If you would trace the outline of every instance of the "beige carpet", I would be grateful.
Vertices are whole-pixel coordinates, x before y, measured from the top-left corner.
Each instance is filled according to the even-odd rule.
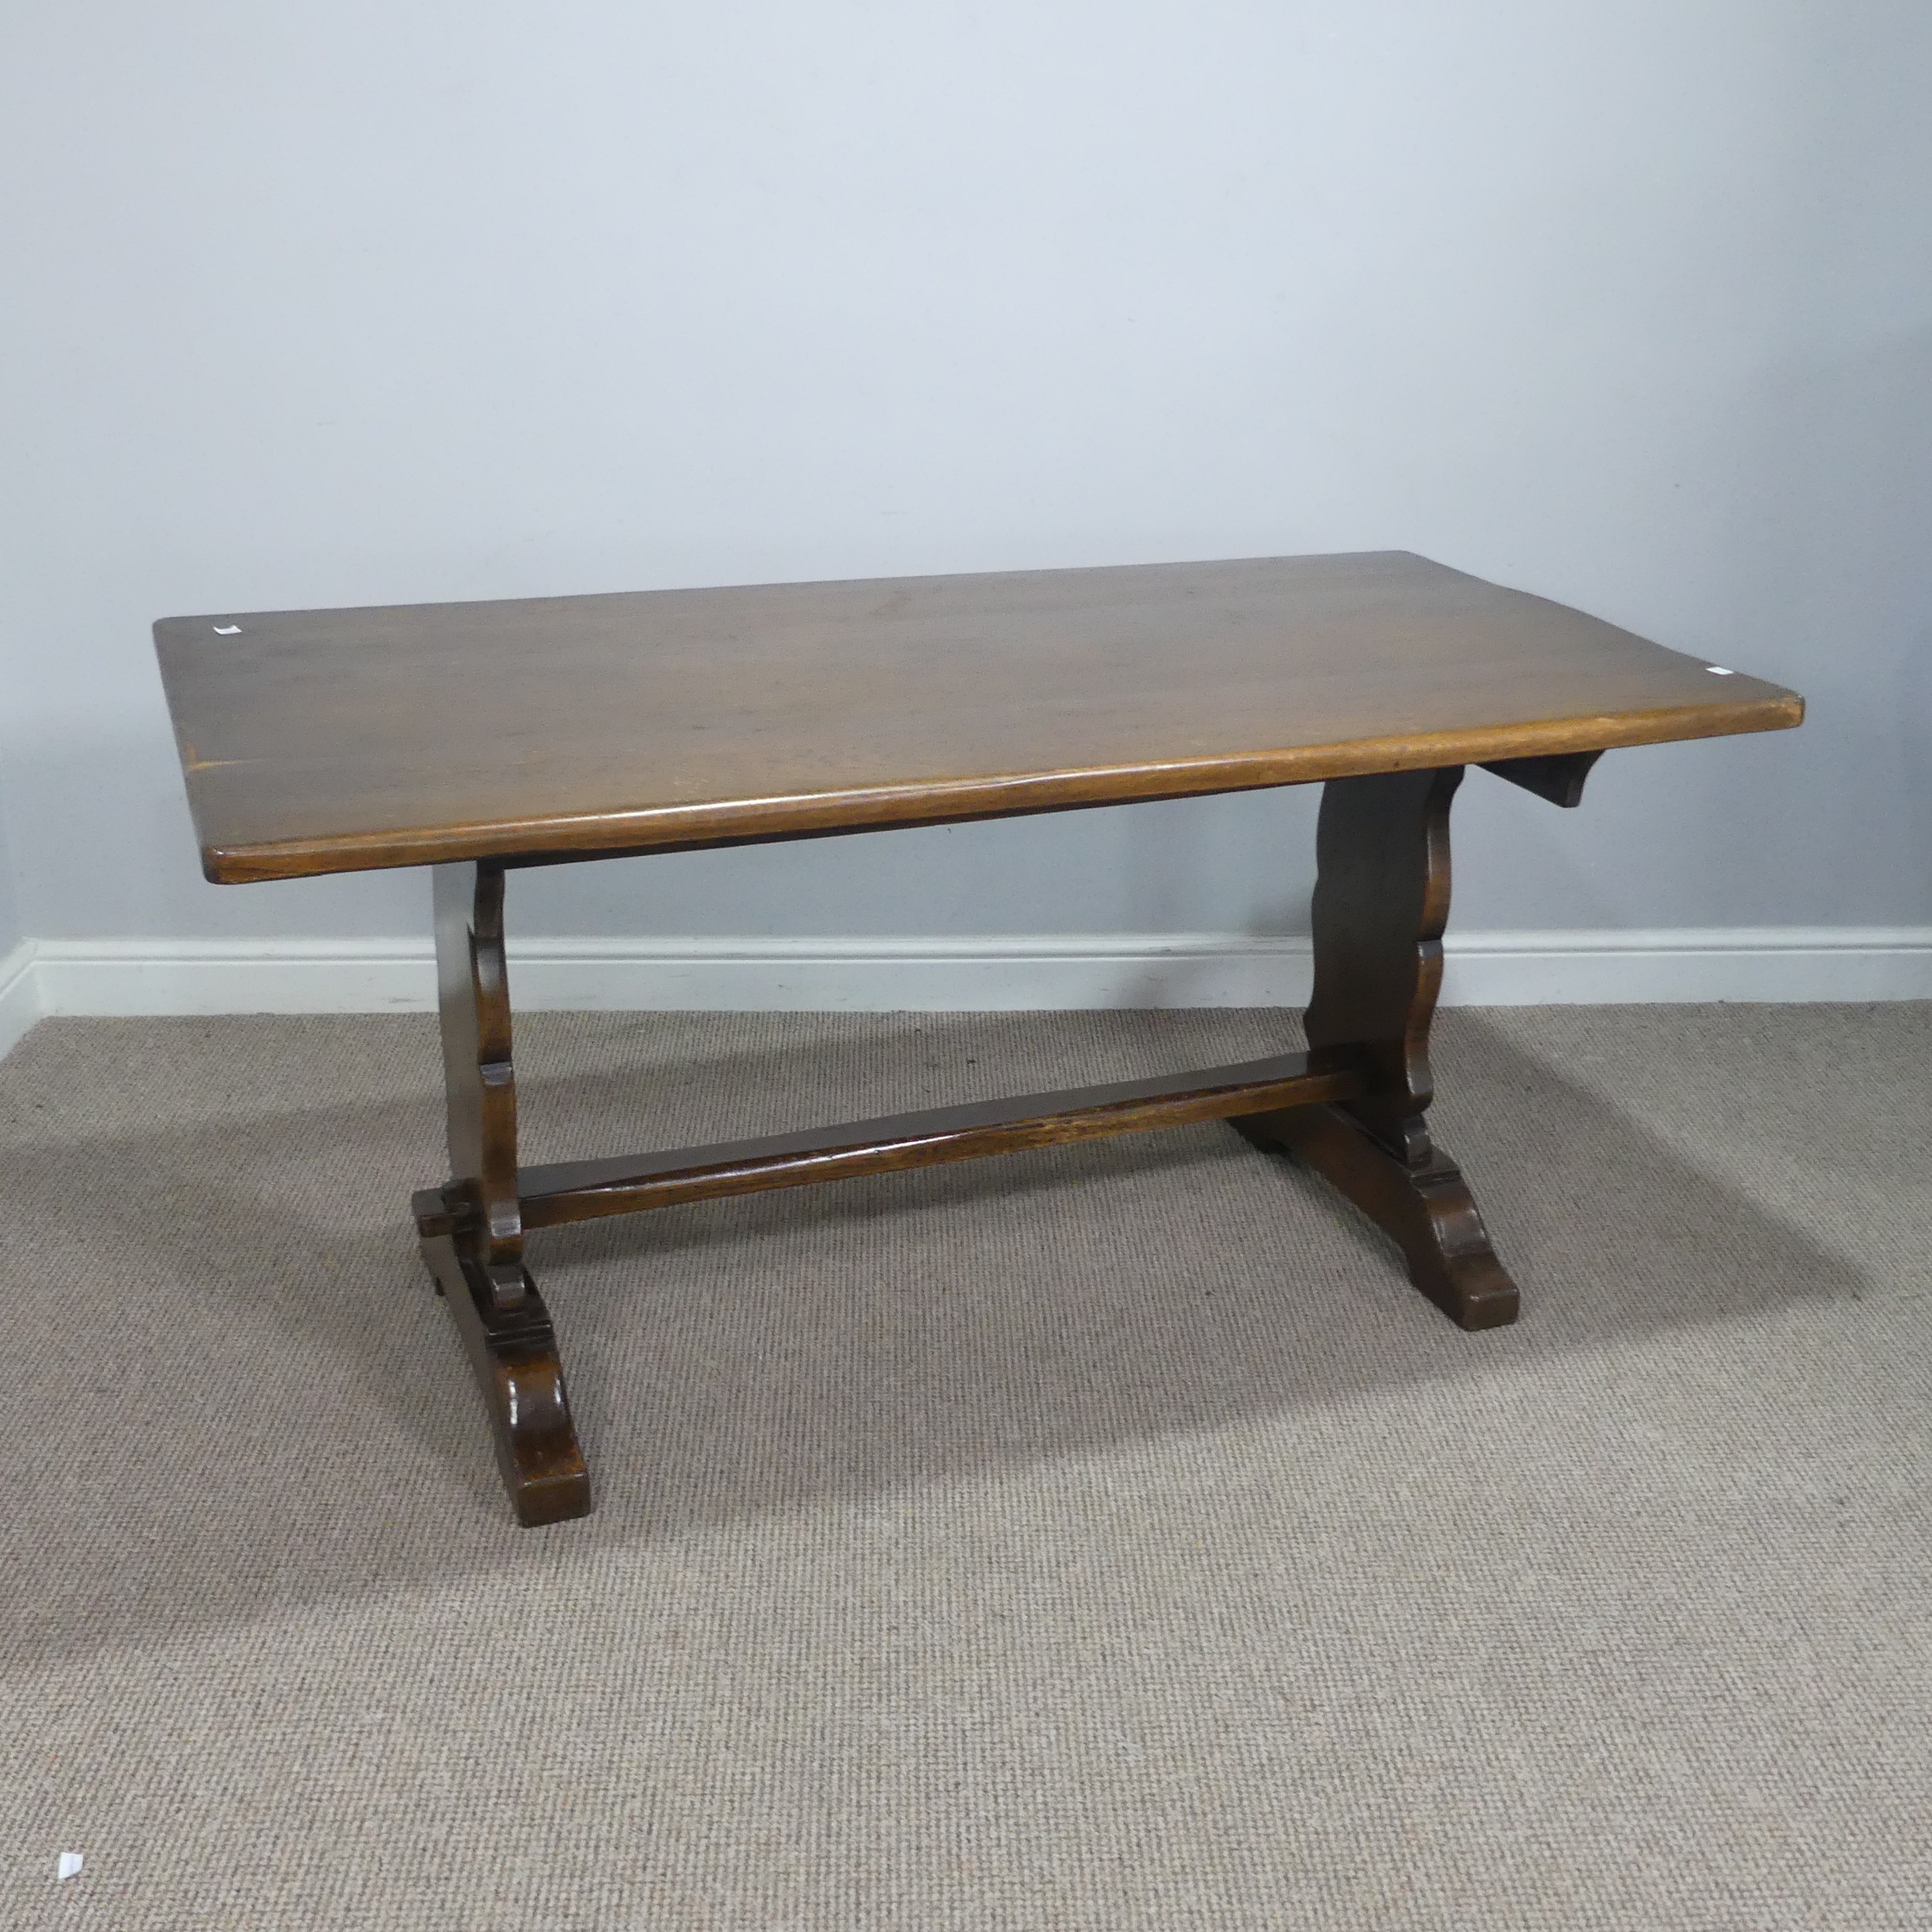
[[[406,1192],[437,1176],[437,1050],[424,1019],[47,1022],[0,1066],[0,1230],[7,1340],[0,1522],[0,1923],[37,1928],[1907,1928],[1932,1924],[1931,1008],[1454,1012],[1439,1026],[1441,1136],[1471,1174],[1526,1303],[1517,1328],[1464,1336],[1409,1289],[1378,1241],[1311,1181],[1215,1126],[677,1210],[536,1239],[600,1499],[590,1521],[539,1532],[512,1527],[454,1332],[413,1256]],[[537,1016],[519,1036],[532,1158],[618,1151],[1269,1051],[1270,1015]]]

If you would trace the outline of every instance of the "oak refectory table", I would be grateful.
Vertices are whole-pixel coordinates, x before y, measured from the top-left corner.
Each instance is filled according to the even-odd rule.
[[[1430,1139],[1428,1042],[1449,900],[1451,798],[1472,763],[1561,806],[1577,804],[1589,767],[1606,749],[1796,726],[1803,706],[1793,692],[1661,647],[1582,613],[1400,552],[170,619],[154,628],[206,877],[231,883],[408,866],[432,867],[451,1179],[413,1198],[422,1253],[466,1344],[517,1517],[538,1524],[587,1512],[590,1495],[549,1313],[524,1261],[529,1232],[589,1217],[1216,1117],[1314,1168],[1395,1240],[1417,1287],[1466,1328],[1510,1322],[1519,1302],[1458,1169]],[[520,866],[995,818],[1322,781],[1306,1051],[1200,1071],[666,1152],[520,1167],[502,917],[505,873]]]

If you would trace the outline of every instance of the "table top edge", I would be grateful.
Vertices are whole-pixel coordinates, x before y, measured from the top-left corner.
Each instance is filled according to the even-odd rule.
[[[895,828],[1299,784],[1378,772],[1573,752],[1597,751],[1790,729],[1803,723],[1804,700],[1784,688],[1759,683],[1758,695],[1655,712],[1457,729],[1401,739],[1389,737],[1236,753],[1192,760],[915,781],[864,789],[778,798],[718,799],[677,805],[430,827],[379,829],[255,842],[200,842],[203,875],[213,883],[243,883],[460,862],[542,862]]]

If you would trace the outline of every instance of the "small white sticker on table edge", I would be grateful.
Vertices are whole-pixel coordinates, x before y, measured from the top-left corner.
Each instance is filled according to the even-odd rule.
[[[215,635],[230,636],[240,634],[241,628],[238,624],[225,626],[218,624],[213,627]]]
[[[1731,668],[1713,665],[1706,665],[1707,671],[1712,675],[1736,675]]]

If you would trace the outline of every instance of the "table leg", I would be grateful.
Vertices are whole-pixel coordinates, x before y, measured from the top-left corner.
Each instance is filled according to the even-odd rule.
[[[489,1416],[499,1464],[519,1521],[532,1526],[583,1515],[591,1506],[587,1471],[574,1434],[554,1332],[546,1307],[523,1262],[510,1011],[503,943],[504,872],[500,866],[459,862],[434,868],[436,938],[451,1181],[416,1201],[423,1256],[456,1321]]]
[[[1369,1090],[1360,1099],[1243,1116],[1233,1123],[1257,1143],[1285,1151],[1320,1172],[1398,1243],[1414,1284],[1466,1329],[1502,1325],[1516,1319],[1519,1292],[1497,1259],[1461,1171],[1432,1142],[1425,1116],[1434,1094],[1427,1036],[1440,987],[1451,882],[1449,815],[1461,767],[1334,779],[1325,785],[1318,831],[1318,878],[1311,910],[1316,978],[1306,1019],[1311,1067],[1355,1066],[1366,1075]]]

